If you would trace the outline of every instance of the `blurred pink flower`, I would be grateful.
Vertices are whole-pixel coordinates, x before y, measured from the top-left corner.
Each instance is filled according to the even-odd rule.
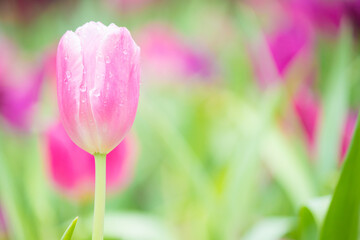
[[[335,31],[339,28],[344,12],[343,5],[343,1],[337,0],[330,1],[328,0],[292,0],[292,6],[296,12],[300,12],[312,22],[315,27],[322,29],[331,31],[335,30]]]
[[[32,74],[25,81],[29,81],[28,83],[24,83],[24,86],[19,87],[17,86],[0,86],[0,112],[5,119],[12,125],[21,130],[28,130],[30,127],[33,110],[34,106],[38,100],[44,75],[42,70],[40,70]]]
[[[294,59],[304,51],[309,50],[310,44],[310,34],[308,30],[305,25],[299,22],[294,21],[288,25],[278,29],[273,33],[268,35],[267,39],[270,50],[276,65],[278,72],[283,77],[288,67]]]
[[[34,105],[37,103],[40,93],[44,77],[44,68],[41,66],[34,68],[34,66],[30,66],[30,70],[25,68],[29,68],[29,63],[23,63],[19,53],[15,46],[11,44],[9,40],[0,37],[0,50],[2,54],[0,57],[0,113],[5,120],[13,126],[20,130],[28,130],[30,127],[33,110]]]
[[[360,35],[360,0],[346,0],[348,1],[344,1],[344,10],[346,14],[350,20],[352,24],[356,34]]]
[[[153,25],[146,28],[140,33],[140,44],[142,47],[142,58],[145,69],[156,73],[157,76],[161,75],[166,77],[179,78],[187,78],[192,76],[209,77],[213,71],[210,59],[203,53],[192,46],[186,43],[186,41],[173,29],[168,26],[159,24],[157,25]]]
[[[342,21],[344,18],[348,19],[352,23],[353,27],[357,33],[359,33],[360,23],[360,1],[358,0],[296,0],[292,0],[291,2],[293,10],[303,15],[308,21],[312,23],[313,27],[318,30],[325,30],[325,32],[333,33],[338,31]]]
[[[114,7],[122,12],[127,13],[128,13],[133,11],[142,9],[150,4],[150,3],[156,1],[154,0],[107,0],[108,3],[113,9]]]
[[[319,117],[321,113],[321,106],[319,101],[313,93],[307,88],[303,87],[294,98],[293,104],[295,112],[300,121],[302,127],[305,134],[310,153],[312,154],[315,149],[316,145],[316,134],[319,126],[318,125]],[[342,132],[341,138],[340,153],[339,160],[341,163],[346,154],[348,148],[351,141],[357,118],[357,115],[353,113],[349,113],[345,121]]]
[[[287,79],[289,70],[295,66],[296,68],[303,67],[298,64],[294,65],[297,61],[305,59],[309,66],[309,69],[312,61],[313,33],[308,21],[303,16],[300,12],[295,9],[287,2],[286,3],[280,0],[271,1],[261,0],[251,0],[250,4],[260,19],[264,18],[264,33],[262,37],[260,34],[260,41],[250,42],[250,54],[255,68],[254,70],[258,80],[260,87],[265,88],[286,80]],[[304,74],[308,75],[309,73]]]
[[[48,129],[46,136],[46,145],[47,149],[46,162],[51,179],[57,188],[67,197],[79,200],[85,200],[92,199],[94,191],[95,171],[95,164],[94,157],[77,146],[73,143],[66,133],[62,125],[59,123]],[[134,166],[138,152],[136,141],[133,135],[129,135],[112,151],[107,155],[106,164],[106,181],[108,193],[115,193],[123,189],[129,182],[133,174]]]
[[[311,152],[313,151],[316,141],[316,134],[318,123],[319,116],[320,112],[320,104],[318,100],[308,87],[302,87],[296,95],[293,101],[293,106],[296,114],[301,124],[303,129]]]

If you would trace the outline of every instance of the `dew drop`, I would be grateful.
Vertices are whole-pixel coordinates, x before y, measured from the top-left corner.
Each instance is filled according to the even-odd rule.
[[[123,52],[124,55],[127,55],[128,53],[126,49],[124,49]]]
[[[82,103],[85,103],[86,101],[85,97],[84,99],[81,100]]]
[[[109,56],[106,56],[105,61],[107,64],[111,63],[111,60]]]
[[[83,75],[86,75],[87,71],[85,67],[83,70]]]
[[[72,76],[70,71],[68,71],[70,70],[66,71],[66,78],[68,79],[72,78],[70,77]]]
[[[101,80],[103,80],[105,78],[105,74],[97,74],[96,77],[96,79]]]
[[[64,58],[66,62],[67,61],[69,60],[69,57],[67,53]]]
[[[98,53],[96,58],[97,58],[98,61],[103,61],[103,55],[100,53]]]
[[[112,78],[113,76],[113,74],[110,70],[109,74],[109,78]]]
[[[86,92],[86,85],[81,85],[80,88],[80,92]]]
[[[100,98],[100,91],[97,89],[94,89],[90,90],[90,95],[98,98],[99,96]]]

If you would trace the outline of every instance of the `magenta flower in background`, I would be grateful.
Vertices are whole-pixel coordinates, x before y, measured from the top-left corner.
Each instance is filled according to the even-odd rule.
[[[360,0],[346,0],[348,1],[344,1],[343,6],[344,4],[344,10],[346,14],[352,23],[355,33],[359,35],[360,31]]]
[[[338,31],[340,27],[342,20],[346,18],[348,20],[352,23],[353,27],[357,33],[359,33],[360,13],[360,1],[358,0],[296,0],[292,0],[291,3],[293,10],[300,14],[305,18],[311,23],[313,28],[317,30],[325,30],[325,32],[333,33]]]
[[[259,83],[260,87],[265,88],[286,80],[290,69],[294,66],[299,67],[298,64],[294,65],[300,58],[310,66],[312,59],[313,33],[308,21],[296,9],[294,10],[288,2],[277,1],[251,0],[250,4],[260,19],[264,18],[264,39],[260,39],[261,41],[250,43],[250,55],[252,59],[256,76]],[[270,22],[272,24],[266,24]],[[255,46],[257,44],[260,46]]]
[[[316,97],[311,91],[309,87],[302,87],[296,95],[293,101],[293,107],[305,134],[309,149],[312,154],[316,143],[316,132],[318,127],[318,123],[320,112],[320,103]]]
[[[277,30],[273,33],[268,35],[267,39],[269,47],[278,71],[281,76],[285,75],[286,71],[293,60],[304,51],[310,51],[310,45],[311,39],[309,31],[304,24],[298,21],[294,21],[293,23],[283,27]]]
[[[96,153],[107,154],[120,143],[132,126],[136,114],[139,96],[140,74],[140,49],[133,40],[130,33],[126,28],[118,27],[114,24],[106,26],[99,22],[90,22],[78,28],[75,32],[67,31],[61,39],[57,50],[57,88],[59,109],[62,122],[66,131],[74,142],[83,149],[92,154]]]
[[[40,69],[39,71],[31,74],[23,81],[25,86],[0,86],[0,113],[10,124],[18,129],[23,130],[28,130],[30,127],[32,116],[34,110],[33,108],[38,101],[44,76],[44,72]]]
[[[300,121],[302,127],[305,134],[310,153],[312,155],[316,147],[316,135],[318,130],[319,124],[319,120],[321,112],[321,106],[319,101],[315,95],[310,91],[310,88],[303,87],[294,98],[293,103],[294,109],[296,114]],[[346,154],[348,148],[351,141],[352,137],[355,127],[357,115],[352,113],[349,113],[344,124],[343,130],[339,147],[340,151],[339,161],[342,162]]]
[[[56,187],[66,196],[73,199],[82,200],[88,200],[93,198],[94,191],[95,171],[95,166],[94,157],[74,144],[66,133],[62,125],[59,123],[49,128],[46,134],[46,165],[48,169],[49,176]],[[120,191],[128,184],[133,174],[135,164],[138,154],[138,148],[134,136],[130,134],[112,151],[107,156],[106,162],[107,166],[106,171],[106,182],[108,193],[115,193]]]
[[[344,12],[343,5],[343,1],[337,0],[330,1],[328,0],[291,0],[292,6],[297,12],[301,12],[314,26],[324,30],[335,31],[339,28]]]
[[[7,122],[14,127],[20,130],[27,130],[30,128],[34,107],[38,101],[44,77],[44,69],[41,65],[37,69],[32,66],[29,69],[28,63],[24,63],[20,57],[20,55],[15,46],[11,44],[9,40],[0,37],[0,49],[1,53],[0,60],[0,113]],[[16,61],[16,65],[12,64]]]
[[[110,6],[110,7],[118,9],[120,11],[125,14],[131,12],[138,10],[140,10],[146,7],[151,3],[155,1],[156,0],[107,0],[107,2]]]
[[[152,25],[146,28],[141,32],[140,43],[142,47],[142,60],[146,70],[150,72],[154,72],[156,76],[165,76],[165,78],[174,78],[179,77],[185,80],[192,76],[209,77],[213,71],[213,67],[209,58],[204,54],[185,42],[185,40],[173,29],[164,25],[159,24],[157,25]]]

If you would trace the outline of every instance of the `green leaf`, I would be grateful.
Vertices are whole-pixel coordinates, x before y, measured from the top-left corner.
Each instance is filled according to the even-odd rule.
[[[336,169],[339,156],[339,149],[343,124],[347,113],[349,85],[348,76],[349,78],[348,71],[351,53],[351,43],[352,37],[351,32],[346,25],[342,25],[341,34],[333,60],[328,83],[325,90],[323,101],[323,111],[318,134],[318,160],[317,169],[322,182],[326,182],[327,179]]]
[[[318,239],[320,228],[321,227],[327,211],[330,204],[330,200],[331,200],[330,196],[327,196],[313,199],[307,204],[300,209],[299,214],[298,229],[299,235],[298,239],[305,240],[309,240]]]
[[[79,217],[76,217],[69,226],[64,233],[61,239],[62,240],[71,240],[73,234],[78,218]]]
[[[315,194],[314,185],[309,170],[306,166],[307,163],[302,159],[301,159],[289,140],[282,134],[281,130],[274,127],[268,134],[265,138],[262,155],[265,163],[275,178],[286,192],[295,208],[297,208],[301,206],[311,199]]]
[[[340,177],[337,185],[328,211],[322,229],[320,237],[321,240],[336,240],[340,239],[345,240],[356,240],[358,235],[359,217],[360,189],[359,187],[360,177],[360,133],[359,119],[358,118],[356,129],[354,133],[350,148],[346,157]]]
[[[104,225],[104,236],[108,238],[124,239],[139,240],[170,240],[174,238],[169,230],[163,222],[159,219],[153,216],[138,213],[126,212],[120,213],[110,213],[105,216]]]

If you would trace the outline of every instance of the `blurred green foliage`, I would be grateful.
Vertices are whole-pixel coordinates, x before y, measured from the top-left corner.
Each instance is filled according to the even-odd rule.
[[[324,106],[317,142],[319,146],[315,161],[308,151],[304,134],[300,130],[300,123],[295,121],[295,132],[287,131],[283,119],[294,114],[289,108],[293,96],[292,85],[285,83],[264,91],[257,86],[251,60],[247,51],[249,42],[262,41],[264,37],[256,15],[251,10],[234,1],[164,1],[131,14],[124,14],[103,6],[99,1],[82,1],[74,3],[58,1],[29,24],[0,22],[1,29],[15,40],[28,55],[36,55],[55,45],[66,30],[72,30],[90,20],[101,21],[107,24],[112,22],[135,31],[150,22],[164,21],[174,26],[190,40],[194,39],[204,46],[211,48],[211,56],[219,68],[215,81],[203,83],[199,80],[163,84],[155,83],[148,76],[143,75],[140,104],[134,127],[140,146],[140,157],[137,163],[135,175],[129,187],[120,193],[107,199],[105,226],[105,239],[153,240],[192,239],[235,239],[256,240],[297,239],[306,240],[319,239],[355,239],[359,228],[358,149],[360,129],[357,130],[338,183],[340,171],[338,164],[341,129],[349,106],[355,108],[359,107],[359,57],[353,46],[350,30],[344,25],[342,33],[332,39],[321,39],[316,49],[319,68],[316,89]],[[44,141],[41,131],[27,135],[15,134],[10,129],[2,129],[0,137],[0,202],[6,213],[9,239],[59,239],[73,217],[79,215],[73,239],[90,239],[91,231],[92,202],[83,203],[65,199],[55,191],[46,172]],[[44,115],[55,108],[44,97],[40,104]],[[230,38],[217,36],[217,31],[228,27],[233,31]],[[221,43],[209,43],[216,35]]]

